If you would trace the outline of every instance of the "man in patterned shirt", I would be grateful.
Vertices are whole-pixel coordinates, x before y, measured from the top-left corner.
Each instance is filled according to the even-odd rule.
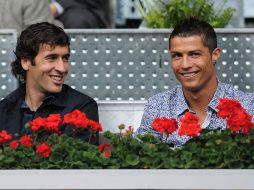
[[[245,93],[239,90],[234,89],[232,85],[222,83],[217,79],[215,65],[221,54],[221,49],[217,47],[217,40],[215,32],[211,25],[196,18],[191,17],[178,24],[173,30],[169,39],[169,47],[171,59],[171,66],[177,79],[181,85],[177,86],[171,90],[157,94],[149,99],[145,107],[144,112],[140,126],[135,133],[135,135],[143,135],[150,132],[159,139],[164,141],[166,137],[158,132],[154,131],[151,126],[154,119],[164,117],[171,118],[175,118],[180,126],[179,119],[183,116],[186,111],[194,113],[199,117],[199,123],[202,128],[207,128],[212,129],[217,127],[224,129],[226,126],[226,122],[217,115],[217,106],[220,98],[226,97],[239,100],[249,114],[254,115],[254,95],[251,93]],[[177,131],[169,135],[168,143],[172,143],[177,147],[182,145],[189,140],[189,136],[179,136]]]

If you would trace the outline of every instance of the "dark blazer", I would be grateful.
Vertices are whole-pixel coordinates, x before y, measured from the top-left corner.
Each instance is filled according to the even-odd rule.
[[[106,28],[108,24],[107,18],[108,0],[55,0],[64,8],[64,12],[56,19],[58,19],[63,23],[65,28]]]
[[[90,97],[79,92],[73,89],[67,85],[63,85],[62,91],[60,93],[52,95],[55,97],[48,101],[43,103],[38,109],[35,113],[34,118],[39,117],[47,117],[49,114],[58,113],[62,116],[73,111],[73,110],[78,109],[82,111],[86,114],[88,118],[95,121],[99,121],[98,114],[98,107],[96,101]],[[20,134],[23,128],[22,124],[23,114],[21,108],[21,104],[23,103],[25,95],[25,86],[22,86],[10,94],[0,102],[0,131],[4,129],[8,132],[12,134],[18,133]],[[76,133],[76,137],[84,139],[88,141],[90,135],[87,130],[81,130]],[[71,127],[65,124],[60,130],[64,133],[68,135],[72,135]],[[92,139],[92,143],[98,144],[98,135]]]

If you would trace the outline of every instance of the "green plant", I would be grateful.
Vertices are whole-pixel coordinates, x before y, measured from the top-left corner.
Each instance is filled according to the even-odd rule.
[[[144,136],[139,136],[139,140],[132,138],[124,137],[119,143],[117,135],[109,132],[105,132],[105,136],[110,139],[113,146],[111,160],[114,164],[114,168],[125,168],[148,169],[227,169],[254,169],[254,130],[252,129],[250,134],[233,133],[229,130],[221,130],[205,130],[196,138],[194,138],[188,142],[181,148],[172,149],[168,144],[159,141],[151,135],[147,134]],[[104,168],[110,168],[113,166],[107,166]]]
[[[172,28],[180,21],[185,18],[192,16],[199,18],[209,23],[216,28],[223,28],[230,20],[234,12],[236,10],[230,7],[225,7],[227,0],[220,0],[220,2],[215,8],[214,1],[208,0],[170,0],[166,1],[160,0],[154,0],[153,2],[146,0],[137,0],[136,3],[137,7],[144,19],[148,28]]]
[[[111,154],[107,155],[103,155],[96,145],[89,144],[81,140],[63,135],[59,137],[55,134],[50,135],[46,143],[51,146],[52,153],[49,158],[38,157],[32,147],[28,147],[20,146],[16,149],[12,149],[6,144],[0,155],[0,168],[3,169],[101,169],[151,169],[230,169],[254,169],[254,130],[252,129],[250,134],[233,133],[229,130],[216,130],[212,131],[206,130],[202,132],[200,136],[189,141],[181,148],[172,149],[168,144],[159,141],[149,133],[136,139],[131,136],[123,136],[119,142],[119,134],[114,134],[108,131],[103,134],[110,142],[113,148],[109,148]]]

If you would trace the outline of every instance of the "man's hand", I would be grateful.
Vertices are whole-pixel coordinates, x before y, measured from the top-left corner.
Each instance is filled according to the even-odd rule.
[[[50,10],[54,17],[60,16],[59,15],[59,13],[55,4],[56,3],[50,3]]]

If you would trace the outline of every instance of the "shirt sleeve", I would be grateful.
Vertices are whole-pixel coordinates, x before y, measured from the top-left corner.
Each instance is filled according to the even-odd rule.
[[[99,122],[98,107],[97,103],[95,102],[97,101],[92,101],[88,103],[83,105],[78,109],[83,112],[84,112],[89,119],[94,121]]]
[[[141,120],[141,124],[140,126],[135,133],[134,136],[140,135],[144,135],[148,133],[150,133],[154,136],[160,140],[162,140],[162,135],[158,132],[152,129],[152,125],[153,121],[159,115],[159,111],[160,105],[156,102],[158,101],[149,99],[145,106],[143,115]]]
[[[249,102],[246,109],[249,115],[250,114],[252,117],[252,121],[254,124],[254,94],[252,93],[250,93],[250,95]]]
[[[59,15],[61,15],[64,11],[64,9],[62,5],[55,1],[53,1],[54,4],[56,8]]]

